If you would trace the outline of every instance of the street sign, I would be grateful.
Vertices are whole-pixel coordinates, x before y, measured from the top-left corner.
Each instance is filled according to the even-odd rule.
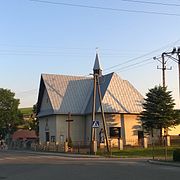
[[[99,121],[95,120],[94,122],[93,120],[92,127],[93,128],[99,128]]]

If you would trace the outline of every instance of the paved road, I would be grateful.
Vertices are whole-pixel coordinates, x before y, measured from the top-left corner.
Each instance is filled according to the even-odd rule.
[[[42,155],[25,153],[11,152],[0,152],[0,179],[11,180],[77,180],[120,180],[118,179],[127,180],[179,180],[180,176],[180,167],[173,167],[157,165],[149,164],[146,160],[124,159],[109,159],[97,158],[99,159],[91,158],[93,159],[85,158],[72,158],[64,157],[49,155]]]

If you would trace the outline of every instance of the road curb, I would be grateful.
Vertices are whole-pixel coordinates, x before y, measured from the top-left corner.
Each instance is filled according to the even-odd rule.
[[[180,163],[172,162],[168,162],[157,160],[148,160],[148,161],[150,164],[163,165],[167,166],[180,167]]]
[[[95,155],[91,155],[77,154],[60,153],[48,152],[31,151],[27,151],[15,150],[7,150],[10,151],[17,152],[22,153],[20,152],[31,154],[46,155],[59,156],[63,157],[76,158],[102,158],[102,156]]]

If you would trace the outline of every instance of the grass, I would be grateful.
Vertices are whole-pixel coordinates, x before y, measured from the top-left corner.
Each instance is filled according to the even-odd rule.
[[[153,152],[152,148],[146,148],[148,149],[140,148],[130,148],[132,149],[128,149],[122,150],[112,149],[111,155],[114,157],[131,158],[140,158],[153,157]],[[163,147],[155,147],[154,150],[154,157],[157,159],[161,159],[165,157],[165,148]],[[168,147],[167,150],[167,155],[168,159],[171,159],[173,154],[173,150],[177,148],[174,147]],[[103,155],[107,155],[103,153],[105,152],[100,151],[96,154]]]
[[[22,114],[24,114],[28,115],[32,113],[33,108],[32,107],[28,107],[26,108],[22,108],[18,109],[20,110]]]

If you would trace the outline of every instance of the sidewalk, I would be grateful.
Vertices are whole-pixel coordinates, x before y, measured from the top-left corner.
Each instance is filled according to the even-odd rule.
[[[38,151],[24,150],[9,150],[7,151],[22,153],[22,152],[25,153],[31,154],[44,155],[48,155],[59,156],[63,157],[78,158],[102,158],[104,157],[96,155],[82,154],[77,154],[69,153],[57,152],[59,153],[55,152],[42,152]]]
[[[163,165],[176,167],[180,167],[180,162],[167,161],[159,160],[148,160],[149,163],[159,165]]]

